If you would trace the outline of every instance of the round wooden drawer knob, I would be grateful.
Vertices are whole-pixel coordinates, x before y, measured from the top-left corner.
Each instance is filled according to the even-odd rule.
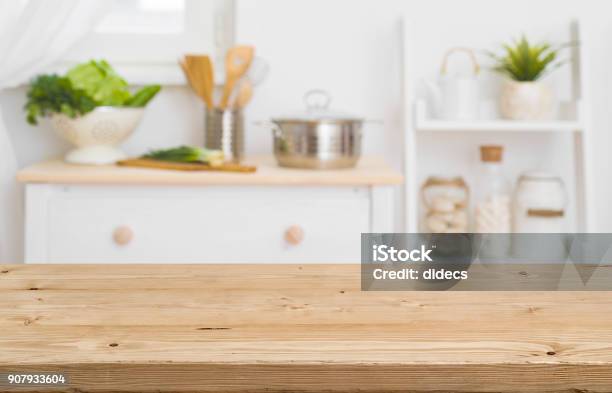
[[[303,240],[304,236],[304,232],[302,228],[300,226],[294,225],[290,227],[285,231],[285,239],[289,244],[296,245],[300,244]]]
[[[113,234],[113,238],[116,244],[122,246],[124,246],[130,243],[133,238],[133,232],[130,227],[125,226],[121,226],[117,228],[116,228]]]

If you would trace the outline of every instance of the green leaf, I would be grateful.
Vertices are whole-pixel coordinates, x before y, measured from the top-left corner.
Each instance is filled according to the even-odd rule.
[[[157,85],[149,85],[151,86],[146,86],[141,89],[135,93],[132,97],[125,102],[125,106],[134,107],[142,107],[146,106],[149,101],[161,90],[161,86]]]
[[[556,61],[559,51],[573,45],[565,44],[553,47],[548,43],[542,43],[534,45],[530,44],[527,38],[523,35],[520,39],[514,40],[512,44],[503,44],[502,48],[504,52],[501,56],[491,53],[487,54],[496,62],[492,69],[517,81],[534,81],[545,75],[550,71],[557,68],[560,64]]]
[[[98,105],[105,106],[122,106],[131,96],[129,91],[127,82],[116,73],[109,63],[103,60],[99,61],[92,60],[86,63],[80,64],[72,68],[66,75],[75,88],[84,90]]]

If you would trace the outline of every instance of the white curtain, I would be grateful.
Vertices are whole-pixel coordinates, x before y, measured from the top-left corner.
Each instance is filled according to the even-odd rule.
[[[0,89],[18,86],[57,61],[72,45],[85,36],[106,11],[111,0],[0,0]],[[0,263],[19,262],[22,254],[23,209],[20,189],[15,180],[17,165],[16,156],[2,118],[2,112],[0,107]]]

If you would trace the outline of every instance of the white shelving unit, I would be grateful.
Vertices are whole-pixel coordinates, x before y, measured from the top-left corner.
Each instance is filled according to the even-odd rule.
[[[419,154],[423,148],[430,154],[438,154],[438,159],[452,171],[457,164],[456,157],[447,156],[432,147],[433,140],[437,144],[447,144],[447,149],[452,150],[452,144],[459,143],[470,135],[473,139],[480,137],[503,144],[508,141],[530,144],[530,138],[539,138],[557,135],[565,135],[564,140],[569,142],[546,147],[547,149],[566,148],[572,151],[552,153],[571,159],[571,169],[562,174],[566,181],[571,200],[568,209],[572,218],[567,229],[574,232],[591,232],[593,221],[591,215],[592,197],[590,177],[591,169],[590,139],[591,127],[586,78],[585,71],[586,55],[589,40],[584,28],[585,24],[574,21],[568,24],[572,41],[581,43],[572,49],[571,62],[571,102],[560,104],[559,116],[557,120],[524,122],[498,119],[475,121],[447,121],[430,117],[426,101],[417,96],[417,85],[419,81],[414,61],[419,58],[416,48],[414,26],[405,18],[402,25],[403,34],[405,153],[404,167],[405,183],[404,197],[405,228],[407,232],[419,232],[420,184],[425,176],[425,169],[420,166]]]

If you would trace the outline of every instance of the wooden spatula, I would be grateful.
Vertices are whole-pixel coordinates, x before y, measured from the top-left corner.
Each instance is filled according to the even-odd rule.
[[[180,60],[179,63],[188,81],[191,88],[197,96],[205,102],[202,86],[199,80],[195,74],[195,71],[192,64],[188,62],[186,58]]]
[[[229,106],[230,97],[235,86],[239,79],[246,73],[252,62],[254,57],[254,48],[250,46],[236,46],[229,50],[226,56],[226,82],[223,91],[220,107],[221,109],[225,109]]]
[[[193,82],[191,75],[184,59],[180,58],[182,59],[177,60],[187,80],[189,85],[194,92],[196,91]]]
[[[207,99],[207,104],[210,108],[214,108],[214,90],[215,86],[214,77],[214,69],[211,60],[209,56],[205,55],[200,58],[199,62],[202,68],[201,69],[204,75],[203,76],[205,84],[205,92]]]
[[[203,99],[209,109],[214,107],[213,95],[214,87],[214,73],[210,57],[205,55],[186,55],[186,65],[189,73],[193,79],[193,84],[197,94]]]

